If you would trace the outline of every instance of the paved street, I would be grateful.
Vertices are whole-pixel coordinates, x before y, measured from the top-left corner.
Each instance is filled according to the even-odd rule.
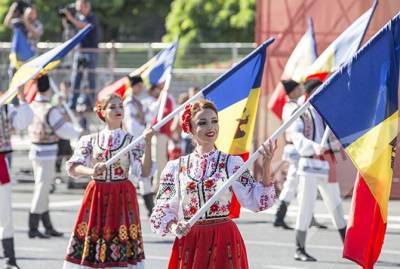
[[[309,231],[308,244],[308,251],[319,260],[315,263],[303,263],[294,261],[292,257],[294,250],[294,232],[273,228],[271,224],[274,208],[264,213],[256,214],[244,211],[241,218],[236,221],[247,246],[248,256],[251,268],[276,269],[292,269],[309,268],[338,269],[357,268],[352,263],[341,258],[342,245],[338,234],[333,228],[326,210],[321,201],[317,201],[316,218],[329,226],[329,230],[320,230],[313,228]],[[33,184],[29,183],[20,183],[14,187],[13,200],[16,248],[19,263],[23,269],[48,269],[62,268],[63,258],[69,237],[84,190],[68,190],[65,183],[58,185],[55,193],[51,195],[52,218],[56,227],[66,234],[63,238],[47,240],[31,239],[27,238],[27,221],[29,206],[32,194]],[[391,201],[390,206],[390,214],[387,234],[380,261],[375,268],[380,269],[391,269],[400,267],[400,201]],[[151,232],[149,222],[141,200],[142,225],[145,242],[146,268],[166,268],[173,239],[172,237],[161,238]],[[16,156],[13,162],[15,166],[13,171],[17,171],[23,166],[29,167],[27,161],[18,161],[24,159],[24,156]],[[294,225],[297,206],[294,202],[289,208],[289,215],[288,220],[290,224]],[[345,212],[349,212],[350,200],[345,200],[344,204]],[[30,175],[22,175],[18,172],[17,179],[27,179]]]

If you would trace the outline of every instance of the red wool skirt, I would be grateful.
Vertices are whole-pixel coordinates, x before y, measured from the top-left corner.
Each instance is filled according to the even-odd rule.
[[[136,190],[132,183],[128,180],[112,182],[101,182],[92,180],[88,185],[84,196],[83,203],[79,211],[76,223],[69,244],[67,251],[65,268],[76,268],[72,265],[83,265],[90,268],[101,268],[124,267],[133,268],[144,259],[143,243],[139,215],[139,211]]]
[[[174,243],[168,268],[173,269],[248,269],[248,263],[245,245],[240,233],[235,223],[229,219],[215,220],[214,222],[194,225],[188,235],[180,239],[176,238]]]

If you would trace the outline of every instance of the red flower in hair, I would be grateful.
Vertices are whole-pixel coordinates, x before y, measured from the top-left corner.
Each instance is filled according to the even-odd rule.
[[[191,105],[189,104],[187,104],[184,109],[184,111],[182,115],[182,121],[181,126],[183,131],[186,133],[190,132],[190,128],[191,114]]]

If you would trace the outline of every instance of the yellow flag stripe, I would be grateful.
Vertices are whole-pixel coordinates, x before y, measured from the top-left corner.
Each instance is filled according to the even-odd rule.
[[[393,173],[392,166],[392,161],[393,147],[390,143],[397,137],[398,127],[398,110],[389,117],[359,138],[346,148],[346,150],[353,162],[364,177],[366,183],[380,207],[381,214],[385,223],[387,219],[387,210],[391,187]]]

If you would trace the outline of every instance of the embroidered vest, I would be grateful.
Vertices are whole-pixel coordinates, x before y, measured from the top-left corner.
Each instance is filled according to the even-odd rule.
[[[192,154],[185,156],[180,159],[179,188],[182,203],[184,219],[187,220],[191,218],[215,193],[229,177],[227,169],[227,163],[229,159],[229,155],[218,151],[217,161],[213,164],[213,170],[210,176],[206,176],[202,179],[200,179],[193,177],[190,170],[193,166],[192,161]],[[205,219],[209,219],[227,217],[229,216],[229,208],[232,196],[232,190],[230,189],[220,196],[220,197],[208,210],[205,215]]]
[[[315,138],[315,122],[311,112],[312,111],[308,109],[302,114],[301,118],[303,122],[304,126],[304,135],[307,139],[312,140],[316,139]]]
[[[108,182],[113,181],[117,181],[126,180],[128,177],[129,169],[131,161],[129,151],[121,156],[121,158],[114,162],[111,166],[107,168],[106,172],[102,175],[94,177],[92,178],[95,180]],[[92,135],[91,140],[92,147],[93,149],[92,154],[93,166],[99,162],[105,162],[111,158],[118,153],[121,149],[125,147],[132,142],[133,137],[127,133],[122,140],[121,144],[116,148],[108,150],[105,157],[104,155],[105,149],[100,146],[99,137],[99,133]]]
[[[8,107],[9,106],[5,105],[2,107],[0,107],[0,153],[7,153],[12,151],[10,138],[11,124],[8,115]]]
[[[54,144],[58,142],[59,138],[55,133],[53,129],[49,123],[49,115],[51,111],[54,107],[47,101],[35,101],[30,105],[34,115],[32,124],[28,128],[28,133],[32,143],[35,144]]]

